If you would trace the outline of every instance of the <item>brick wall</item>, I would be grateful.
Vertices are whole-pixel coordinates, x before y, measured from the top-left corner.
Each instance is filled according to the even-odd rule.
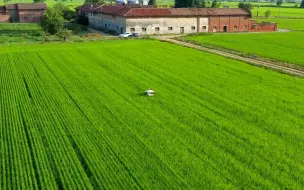
[[[251,31],[254,32],[270,32],[277,31],[277,23],[269,23],[265,22],[261,23],[257,23],[253,22],[251,27]]]
[[[20,23],[35,23],[40,22],[40,19],[43,14],[43,11],[41,10],[19,10],[19,19]]]
[[[211,16],[209,19],[209,32],[245,32],[250,31],[250,17],[246,16]]]
[[[9,14],[7,13],[0,13],[0,23],[3,22],[9,22]]]

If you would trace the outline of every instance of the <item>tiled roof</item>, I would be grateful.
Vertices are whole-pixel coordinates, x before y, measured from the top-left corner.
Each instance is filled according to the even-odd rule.
[[[5,5],[7,10],[17,9],[16,4],[8,4],[6,5]]]
[[[247,9],[243,9],[235,8],[237,9],[219,8],[147,8],[133,8],[124,14],[119,14],[120,16],[131,17],[153,17],[170,16],[174,17],[183,16],[214,16],[229,15],[233,15],[237,16],[242,15],[246,15],[250,16],[252,14]]]
[[[122,9],[124,9],[124,6],[120,5],[105,5],[101,7],[100,7],[95,11],[93,12],[99,12],[107,14],[111,14],[116,12]]]
[[[47,9],[47,7],[45,3],[17,3],[17,6],[20,11],[20,9],[27,10],[31,10],[29,9],[36,10],[43,10]]]
[[[246,9],[236,8],[154,8],[148,7],[138,6],[110,5],[105,5],[103,6],[97,8],[97,9],[89,11],[90,12],[95,12],[114,15],[117,15],[125,17],[168,17],[191,16],[219,16],[224,15],[243,16],[250,16],[251,12],[250,11]]]
[[[16,4],[7,4],[6,7],[7,10],[17,10],[15,9],[24,10],[43,10],[47,9],[47,7],[45,3],[18,3]]]
[[[92,12],[104,5],[106,4],[98,3],[94,3],[88,4],[90,3],[86,4],[85,4],[81,6],[74,8],[77,9],[78,9],[84,12]]]

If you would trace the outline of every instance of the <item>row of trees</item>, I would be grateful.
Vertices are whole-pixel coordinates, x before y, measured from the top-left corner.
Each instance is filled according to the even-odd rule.
[[[204,0],[175,0],[175,7],[178,8],[188,8],[186,7],[193,8],[207,8],[205,7],[218,8],[220,5],[221,4],[216,1],[218,0],[213,0],[212,2]]]

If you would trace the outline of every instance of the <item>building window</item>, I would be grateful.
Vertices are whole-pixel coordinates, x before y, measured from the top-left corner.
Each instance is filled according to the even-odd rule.
[[[155,27],[155,31],[159,31],[161,29],[159,27]]]
[[[132,32],[135,32],[135,28],[130,28],[131,33]]]
[[[244,29],[247,30],[248,28],[248,26],[246,25],[244,25]]]
[[[171,31],[173,30],[173,27],[168,27],[168,30]]]
[[[207,26],[202,26],[202,29],[205,30],[207,29]]]
[[[197,27],[193,26],[191,28],[192,30],[196,30],[194,29]]]
[[[217,29],[217,26],[213,26],[213,29]]]
[[[236,30],[238,28],[235,24],[234,29]]]
[[[142,31],[145,32],[146,32],[146,28],[142,28]]]

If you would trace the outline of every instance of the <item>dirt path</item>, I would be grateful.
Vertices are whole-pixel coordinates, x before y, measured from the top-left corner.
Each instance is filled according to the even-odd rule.
[[[183,46],[200,50],[230,58],[246,62],[247,63],[258,66],[269,68],[273,70],[275,70],[288,74],[296,76],[304,77],[304,71],[299,70],[294,68],[290,68],[286,66],[271,62],[256,60],[257,59],[248,58],[231,53],[226,52],[219,50],[208,48],[186,42],[179,41],[171,38],[166,37],[161,39],[162,41],[166,41],[172,43],[178,44]]]

